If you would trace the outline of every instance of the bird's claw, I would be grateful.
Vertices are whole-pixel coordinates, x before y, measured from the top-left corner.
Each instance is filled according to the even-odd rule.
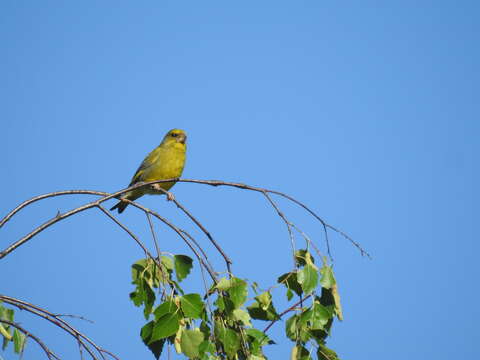
[[[167,193],[167,201],[174,201],[175,199],[174,195],[172,194],[174,193],[168,192]]]
[[[160,185],[162,184],[158,183],[154,183],[156,184],[152,184],[150,185],[152,189],[156,191],[160,191],[161,193],[161,187]]]

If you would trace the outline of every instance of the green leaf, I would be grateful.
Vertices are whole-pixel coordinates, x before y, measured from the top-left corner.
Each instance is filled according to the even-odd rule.
[[[204,340],[199,346],[199,351],[201,357],[207,353],[214,354],[216,350],[214,344],[208,340]]]
[[[182,351],[186,356],[190,358],[194,358],[199,356],[199,345],[203,342],[204,338],[203,334],[198,330],[183,330],[181,336],[181,340],[180,342]]]
[[[300,345],[296,345],[292,350],[290,359],[293,360],[311,360],[310,354],[309,354],[308,350],[304,347]]]
[[[174,264],[172,259],[170,257],[166,256],[161,256],[161,264],[165,266],[165,267],[169,272],[173,272],[174,268]]]
[[[312,264],[314,261],[311,255],[308,251],[309,250],[302,249],[301,250],[297,250],[295,253],[295,260],[297,264],[297,266],[304,266],[307,264]]]
[[[285,274],[284,274],[278,278],[277,282],[280,283],[284,284],[287,288],[289,290],[293,290],[299,297],[303,293],[302,288],[297,279],[297,273],[295,272],[290,272]],[[290,300],[292,296],[292,294],[289,298],[289,293],[287,290],[287,296],[288,300]],[[291,295],[291,291],[290,292]]]
[[[15,329],[13,334],[14,350],[15,353],[19,354],[22,352],[23,352],[24,347],[26,338],[25,334],[24,334],[17,329]]]
[[[266,360],[266,358],[262,355],[256,355],[250,354],[247,359],[248,360]]]
[[[234,308],[233,302],[232,302],[230,298],[222,295],[219,295],[217,299],[214,304],[217,306],[219,310],[224,311],[228,316],[232,315]]]
[[[134,263],[131,267],[131,269],[132,281],[135,282],[141,277],[143,277],[143,272],[144,272],[147,265],[147,260],[149,259],[141,259]]]
[[[324,330],[328,331],[329,330],[325,327],[334,316],[333,312],[330,307],[326,307],[322,305],[317,301],[315,301],[312,306],[312,307],[302,312],[299,316],[299,324],[301,325],[301,329],[312,330]]]
[[[141,328],[140,337],[141,335],[142,341],[146,344],[147,344],[151,338],[152,333],[154,325],[155,324],[154,321],[151,321],[149,322]]]
[[[147,321],[152,311],[153,306],[155,302],[155,294],[152,289],[147,282],[143,281],[144,295],[144,315]]]
[[[318,360],[339,360],[338,356],[335,351],[332,350],[321,344],[320,344],[317,350],[317,356]]]
[[[248,342],[250,343],[249,347],[252,355],[263,357],[262,347],[268,344],[275,344],[266,334],[259,330],[254,328],[246,329],[245,331],[248,337]]]
[[[9,309],[2,306],[0,306],[0,319],[5,320],[12,322],[14,321],[14,311],[13,309]]]
[[[295,341],[297,340],[297,326],[298,316],[294,315],[288,319],[285,324],[286,335],[290,340]]]
[[[218,339],[222,344],[225,351],[228,357],[229,358],[233,358],[238,350],[240,349],[240,337],[238,333],[233,330],[228,328],[223,328],[220,332],[218,338]]]
[[[191,270],[193,266],[193,260],[189,256],[183,255],[174,255],[174,266],[177,279],[180,282],[187,277]]]
[[[335,312],[339,320],[343,320],[343,316],[342,309],[340,301],[340,296],[338,290],[337,283],[332,268],[324,263],[324,264],[320,271],[322,275],[322,277],[320,281],[322,288],[326,289],[330,291],[333,302],[335,308]],[[323,295],[323,289],[322,290]]]
[[[322,268],[321,267],[320,272],[322,276],[320,282],[320,283],[323,288],[330,289],[336,284],[336,281],[331,267],[325,264],[324,264]]]
[[[143,303],[144,297],[144,293],[142,292],[137,288],[137,289],[129,294],[130,299],[134,304],[134,305],[138,307],[139,306]]]
[[[252,325],[250,321],[251,318],[249,314],[245,310],[241,309],[237,309],[233,310],[233,318],[238,321],[240,321],[244,324],[243,325],[251,327]]]
[[[160,356],[162,352],[164,344],[166,340],[167,339],[161,339],[161,340],[150,343],[150,341],[155,323],[153,322],[155,321],[151,321],[142,327],[140,335],[141,335],[142,340],[147,347],[151,350],[157,360]]]
[[[335,312],[337,316],[337,317],[341,322],[343,319],[343,314],[342,307],[340,301],[340,296],[339,294],[337,285],[334,285],[331,290],[332,290],[333,295],[335,302]]]
[[[287,296],[287,300],[290,301],[293,297],[293,292],[289,289],[287,289],[286,296]]]
[[[215,287],[219,290],[221,291],[225,291],[229,289],[231,285],[231,283],[229,279],[225,278],[221,278],[218,282]]]
[[[262,346],[269,344],[275,344],[275,342],[268,337],[265,333],[257,329],[253,328],[249,329],[244,330],[246,331],[247,336],[251,337],[257,341]]]
[[[316,269],[313,265],[307,264],[304,268],[298,271],[297,275],[297,279],[302,288],[303,292],[307,295],[311,293],[316,287],[318,283],[318,273]]]
[[[153,259],[148,258],[139,260],[132,265],[132,280],[134,284],[138,284],[140,279],[144,279],[148,283],[150,287],[155,288],[159,288],[159,282],[161,281],[164,283],[169,281],[170,277],[170,273],[168,269],[163,265],[161,270]]]
[[[258,302],[263,310],[267,310],[269,307],[272,301],[272,297],[270,293],[271,292],[266,291],[259,295],[254,298],[258,301]]]
[[[178,312],[178,307],[174,301],[172,300],[167,300],[161,304],[156,308],[154,312],[155,318],[158,322],[158,318],[159,319],[166,314],[170,313],[174,313]]]
[[[316,300],[312,306],[312,315],[310,321],[310,328],[313,330],[324,330],[329,321],[332,319],[333,315],[332,311],[329,308],[322,305],[318,302]]]
[[[10,332],[10,326],[9,326],[5,324],[0,324],[0,332],[2,333],[3,337],[3,344],[2,349],[5,350],[13,336]],[[2,304],[2,306],[0,306],[0,319],[5,320],[12,322],[14,321],[14,311],[13,309],[9,309],[5,308]]]
[[[0,334],[8,341],[10,341],[12,339],[12,335],[9,333],[8,329],[9,327],[3,324],[0,324]]]
[[[243,305],[247,298],[248,294],[248,289],[247,291],[248,286],[246,282],[244,280],[237,278],[233,278],[231,279],[230,280],[230,288],[228,289],[228,293],[233,303],[235,308],[238,308]]]
[[[138,278],[135,282],[137,288],[129,295],[131,300],[135,306],[139,306],[144,305],[144,317],[148,320],[150,314],[155,301],[155,294],[152,289],[148,281],[140,274]]]
[[[191,318],[200,319],[204,310],[204,304],[199,294],[188,294],[181,297],[180,300],[181,307],[183,312],[186,317]]]
[[[340,301],[340,297],[338,291],[337,285],[336,284],[330,289],[322,288],[321,297],[319,300],[322,305],[327,306],[332,306],[336,315],[339,320],[343,320],[343,316],[342,309]]]
[[[149,344],[154,342],[168,337],[174,335],[177,331],[179,327],[180,316],[176,313],[168,313],[160,317],[156,322],[155,320],[155,325],[153,329],[151,338]]]
[[[250,314],[251,318],[261,320],[273,320],[278,319],[278,315],[272,303],[265,311],[261,306],[258,301],[254,301],[248,308],[247,306],[248,313]]]

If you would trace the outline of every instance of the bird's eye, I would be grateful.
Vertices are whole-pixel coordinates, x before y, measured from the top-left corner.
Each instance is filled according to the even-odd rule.
[[[171,135],[172,137],[176,137],[179,135],[176,133],[172,133]]]

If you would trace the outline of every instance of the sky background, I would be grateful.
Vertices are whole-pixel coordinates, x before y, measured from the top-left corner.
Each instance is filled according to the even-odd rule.
[[[191,2],[171,1],[34,2],[5,0],[0,3],[0,101],[2,172],[1,216],[26,199],[47,192],[70,189],[88,189],[112,192],[125,187],[144,156],[157,145],[170,128],[183,128],[188,134],[188,155],[184,178],[236,181],[283,191],[308,204],[331,224],[347,232],[371,253],[373,260],[364,259],[344,238],[332,235],[332,251],[346,320],[335,324],[328,344],[344,359],[442,359],[478,357],[479,290],[478,285],[478,188],[480,57],[478,42],[480,7],[476,1],[294,1]],[[122,359],[154,359],[138,335],[144,321],[141,311],[130,302],[130,265],[144,255],[131,239],[96,209],[58,223],[2,260],[2,293],[28,301],[58,313],[78,314],[96,322],[92,324],[72,319],[72,323]],[[286,228],[261,195],[239,190],[178,183],[172,190],[177,199],[202,221],[232,258],[234,274],[269,288],[279,275],[291,269],[290,244]],[[92,197],[73,196],[46,200],[23,210],[0,230],[1,249],[51,217],[89,201]],[[17,319],[65,359],[79,358],[76,343],[54,327],[17,310]],[[193,233],[206,248],[220,270],[223,262],[189,220],[162,197],[148,196],[139,201]],[[284,212],[325,250],[321,227],[297,207],[278,200]],[[278,344],[266,348],[270,359],[288,359],[292,344],[283,337],[284,323],[279,321],[269,333]],[[151,246],[145,216],[130,207],[119,217]],[[161,248],[172,253],[190,253],[171,231],[156,222]],[[44,356],[32,341],[27,348],[26,359]],[[277,289],[279,310],[284,310],[284,290]],[[1,357],[15,359],[9,350]],[[193,277],[190,283],[193,288],[200,282]]]

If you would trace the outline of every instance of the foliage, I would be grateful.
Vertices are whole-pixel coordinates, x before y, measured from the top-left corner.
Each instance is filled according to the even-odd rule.
[[[14,310],[7,308],[0,302],[0,333],[3,337],[3,341],[2,350],[6,349],[10,343],[13,343],[13,347],[14,353],[18,354],[22,354],[25,346],[26,336],[18,328],[14,327]]]
[[[202,295],[197,293],[187,293],[179,284],[192,272],[193,260],[186,255],[162,256],[156,259],[141,259],[132,265],[132,282],[135,288],[129,297],[135,305],[143,308],[143,314],[147,322],[140,331],[141,339],[158,360],[165,345],[173,345],[176,351],[191,359],[209,360],[218,359],[258,360],[265,359],[263,347],[275,343],[267,335],[268,328],[281,318],[274,305],[271,290],[257,292],[258,284],[250,284],[257,294],[249,301],[249,287],[247,281],[233,276],[221,278]],[[307,250],[300,250],[295,253],[295,269],[278,277],[278,285],[285,288],[288,301],[292,301],[295,295],[300,300],[281,314],[294,313],[285,321],[285,333],[294,344],[291,354],[291,360],[321,359],[331,360],[338,359],[336,353],[325,346],[334,318],[342,319],[342,312],[334,273],[326,258],[321,258],[322,266],[318,268],[311,253]],[[269,321],[269,325],[263,332],[255,327],[252,320]]]

